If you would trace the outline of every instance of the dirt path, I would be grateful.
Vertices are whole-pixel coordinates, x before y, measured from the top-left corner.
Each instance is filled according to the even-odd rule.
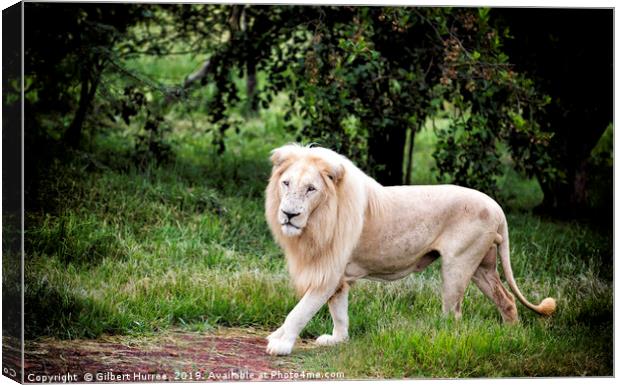
[[[290,358],[270,357],[265,352],[266,342],[265,337],[267,333],[250,329],[222,329],[216,332],[204,333],[181,331],[173,331],[154,336],[142,337],[113,336],[100,338],[96,340],[64,340],[48,339],[26,342],[25,361],[26,382],[75,382],[180,381],[239,380],[246,381],[287,379],[282,376],[291,371],[294,366]],[[303,341],[297,347],[306,348],[309,344]]]

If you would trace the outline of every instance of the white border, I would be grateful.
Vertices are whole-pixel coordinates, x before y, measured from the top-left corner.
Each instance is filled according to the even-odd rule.
[[[147,0],[138,2],[149,3],[210,3],[233,4],[277,4],[322,5],[331,4],[354,5],[377,5],[386,6],[390,5],[447,6],[455,6],[478,7],[482,6],[499,7],[550,7],[573,8],[615,8],[617,2],[608,0],[591,0],[587,2],[575,0],[563,1],[519,1],[499,0],[473,1],[463,0],[459,1],[397,0],[389,0],[385,2],[364,0],[349,1],[345,0],[334,1],[322,0],[290,0],[286,1],[278,0],[257,0],[243,1],[239,0],[219,1],[182,1],[178,0],[164,1]],[[579,385],[585,380],[594,384],[610,384],[615,383],[614,378],[575,378],[517,379],[497,379],[503,384],[510,385],[521,384],[525,381],[533,381],[546,384]],[[618,229],[615,224],[617,208],[615,204],[615,195],[619,186],[618,177],[620,173],[614,161],[614,262],[618,247]],[[618,275],[618,263],[614,263],[614,352],[616,352],[618,334],[616,333],[618,304],[616,300],[618,296],[618,287],[615,283],[615,279]],[[614,71],[614,123],[619,110],[615,92],[618,87],[618,80]],[[614,13],[614,66],[616,62],[618,38],[618,32],[615,26],[615,10]],[[16,3],[16,1],[6,0],[0,0],[0,8],[4,9]],[[619,360],[614,353],[614,375],[618,374],[620,367]],[[401,382],[429,383],[436,380],[395,380]],[[491,381],[495,379],[474,379],[465,381],[475,384]],[[0,384],[15,384],[9,378],[0,375]],[[359,381],[346,381],[346,384],[358,385],[367,384],[369,381]],[[619,141],[618,135],[614,135],[614,155]],[[2,149],[0,145],[0,171],[2,167]],[[443,380],[442,382],[452,383],[459,380]],[[325,384],[325,381],[317,382],[312,381],[307,383]],[[94,0],[87,0],[81,2],[102,2]],[[387,381],[374,381],[374,383],[387,383]],[[0,17],[0,32],[2,29],[2,21]],[[2,61],[2,54],[0,49],[0,64]],[[2,182],[0,177],[0,191],[2,188]],[[2,321],[0,306],[0,326]],[[3,206],[0,199],[0,211]],[[122,1],[106,1],[110,2],[124,2]],[[0,123],[2,115],[0,108]],[[67,2],[80,2],[68,0]]]

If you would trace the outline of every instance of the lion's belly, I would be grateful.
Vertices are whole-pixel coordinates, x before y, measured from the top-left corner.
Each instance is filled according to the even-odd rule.
[[[378,260],[372,260],[368,259],[351,261],[347,266],[345,270],[345,280],[352,281],[362,278],[384,281],[391,281],[400,279],[413,272],[418,272],[423,270],[438,257],[438,254],[430,253],[426,253],[419,256],[403,256],[382,261]]]
[[[385,281],[391,281],[400,279],[413,272],[417,272],[421,271],[431,262],[436,258],[432,257],[429,262],[428,253],[417,256],[401,256],[396,258],[382,259],[356,259],[352,261],[346,266],[345,273],[345,280],[350,281],[363,278],[375,279]]]
[[[400,279],[406,276],[412,272],[417,271],[415,263],[400,269],[394,269],[392,272],[385,269],[376,270],[367,268],[356,263],[350,263],[345,270],[345,281],[354,281],[363,278],[381,281],[392,281]]]
[[[387,281],[397,280],[415,271],[422,271],[428,264],[428,255],[432,250],[432,237],[423,236],[424,231],[415,231],[411,231],[401,233],[393,231],[380,231],[374,232],[374,236],[359,244],[353,253],[350,261],[345,271],[345,279],[350,280],[365,278]]]

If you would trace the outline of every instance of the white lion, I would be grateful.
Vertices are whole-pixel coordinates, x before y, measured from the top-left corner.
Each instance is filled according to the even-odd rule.
[[[547,297],[538,305],[530,304],[517,288],[510,265],[508,231],[505,215],[497,202],[481,192],[453,185],[384,187],[365,174],[346,158],[328,149],[290,144],[274,150],[271,157],[273,165],[272,173],[266,192],[266,218],[274,237],[285,252],[288,268],[297,292],[303,297],[286,318],[284,324],[269,336],[267,352],[273,355],[289,355],[299,333],[319,309],[327,302],[334,325],[333,334],[320,336],[315,342],[320,345],[332,345],[348,339],[348,290],[351,283],[361,278],[389,281],[399,279],[414,271],[419,272],[441,256],[443,312],[459,318],[465,289],[471,279],[497,306],[504,321],[512,323],[518,320],[514,297],[503,287],[496,269],[496,256],[498,246],[505,275],[512,291],[525,306],[543,315],[551,315],[555,309],[555,300]]]

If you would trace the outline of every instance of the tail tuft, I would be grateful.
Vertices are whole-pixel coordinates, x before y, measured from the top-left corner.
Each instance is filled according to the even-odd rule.
[[[556,301],[552,298],[548,297],[550,298],[545,298],[537,307],[538,312],[543,315],[548,316],[550,316],[555,312],[556,308]]]

